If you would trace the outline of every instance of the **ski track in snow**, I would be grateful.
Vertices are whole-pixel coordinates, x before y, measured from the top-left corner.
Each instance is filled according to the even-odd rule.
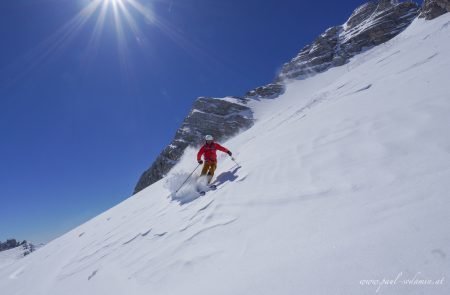
[[[433,59],[439,54],[437,53],[435,53],[433,54],[418,62],[417,62],[403,70],[397,73],[400,74],[415,68],[420,66],[431,61]]]

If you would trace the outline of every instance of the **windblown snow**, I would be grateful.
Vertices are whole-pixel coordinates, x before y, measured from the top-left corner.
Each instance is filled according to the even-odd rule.
[[[431,21],[417,20],[400,35],[388,42],[353,58],[350,63],[305,80],[291,82],[282,96],[277,99],[251,102],[258,122],[252,128],[222,144],[232,150],[241,167],[222,153],[216,175],[217,190],[200,197],[193,192],[191,182],[173,198],[169,197],[178,183],[196,167],[195,149],[187,150],[183,158],[167,177],[26,257],[0,269],[0,290],[2,294],[64,295],[181,294],[210,295],[268,294],[450,294],[450,259],[450,13]]]

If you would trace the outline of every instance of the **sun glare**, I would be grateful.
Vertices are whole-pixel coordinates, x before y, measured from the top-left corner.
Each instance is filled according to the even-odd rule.
[[[150,2],[144,5],[138,0],[93,0],[85,7],[66,25],[68,27],[65,30],[67,34],[72,35],[76,34],[87,22],[91,18],[95,15],[97,17],[87,49],[87,53],[88,59],[92,57],[99,47],[100,40],[107,18],[112,17],[114,24],[114,28],[116,32],[117,45],[120,56],[120,62],[122,67],[126,67],[126,57],[127,46],[126,42],[131,39],[126,37],[127,32],[133,33],[133,39],[142,47],[148,46],[147,38],[141,29],[142,25],[155,25],[165,30],[165,27],[162,21],[157,21]]]
[[[204,60],[208,55],[181,34],[179,29],[174,28],[171,24],[155,13],[154,6],[156,0],[90,0],[80,11],[53,34],[23,57],[21,71],[17,76],[22,76],[48,61],[56,58],[82,33],[86,33],[86,28],[91,31],[85,49],[83,59],[87,66],[98,56],[101,38],[105,26],[111,22],[106,20],[112,20],[117,42],[117,48],[119,55],[119,60],[122,68],[125,72],[129,72],[129,57],[131,42],[135,42],[134,46],[140,47],[146,55],[150,52],[149,26],[157,28],[180,47],[192,56]],[[92,28],[87,28],[87,24],[93,24]],[[167,9],[172,11],[172,3]]]
[[[119,3],[119,2],[121,3],[125,1],[123,0],[103,0],[104,2],[113,4],[114,5]]]

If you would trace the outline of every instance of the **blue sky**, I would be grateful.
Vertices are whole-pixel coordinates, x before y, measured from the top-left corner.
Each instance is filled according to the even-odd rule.
[[[101,18],[102,4],[90,14],[78,14],[96,1],[86,0],[16,0],[0,2],[0,217],[0,241],[11,237],[45,243],[130,196],[140,175],[170,140],[197,96],[241,95],[253,88],[271,81],[282,64],[292,58],[305,45],[330,26],[343,23],[355,8],[365,1],[237,0],[133,0],[140,5],[132,5],[126,0],[111,0],[106,8],[103,30],[95,29]],[[126,15],[121,11],[114,17],[114,4],[119,9],[123,3],[134,26],[128,26]]]

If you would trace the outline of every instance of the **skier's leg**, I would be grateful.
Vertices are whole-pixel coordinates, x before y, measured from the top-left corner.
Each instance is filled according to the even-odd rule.
[[[207,174],[209,169],[209,163],[207,162],[205,162],[201,172],[201,176],[203,176]]]
[[[215,172],[217,165],[216,163],[211,163],[210,166],[210,168],[208,172],[208,184],[210,184]]]

